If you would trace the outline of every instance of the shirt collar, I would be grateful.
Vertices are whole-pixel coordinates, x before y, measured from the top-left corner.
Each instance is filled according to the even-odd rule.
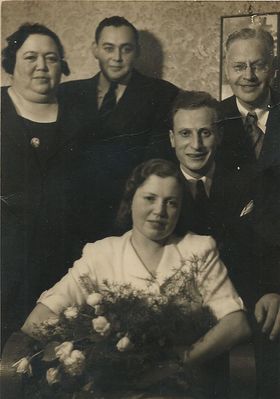
[[[110,86],[111,82],[104,76],[102,72],[100,72],[98,82],[98,90],[106,93],[108,90]],[[117,89],[118,91],[119,87],[123,87],[124,89],[127,87],[128,83],[128,82],[124,84],[122,83],[117,83]]]
[[[195,197],[196,191],[196,183],[198,180],[202,180],[204,185],[207,196],[209,197],[213,179],[214,171],[215,173],[215,164],[214,162],[212,166],[210,169],[207,174],[199,178],[196,178],[190,175],[183,170],[182,165],[180,165],[180,168],[182,173],[188,182],[193,197]]]
[[[269,113],[269,106],[271,102],[271,93],[270,90],[267,97],[261,106],[250,111],[243,106],[240,102],[238,98],[236,96],[236,101],[237,107],[239,111],[242,116],[243,122],[245,122],[245,119],[249,111],[250,112],[255,112],[258,118],[258,124],[264,133],[266,129],[266,125]]]
[[[98,91],[98,101],[101,105],[102,100],[109,89],[110,85],[111,82],[106,79],[106,78],[101,71],[99,74],[98,85],[97,89]],[[115,89],[117,103],[124,93],[127,87],[127,84],[118,83],[117,86],[116,91]]]

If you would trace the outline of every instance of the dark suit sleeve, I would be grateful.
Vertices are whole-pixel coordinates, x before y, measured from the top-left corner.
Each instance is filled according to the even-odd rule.
[[[159,81],[155,91],[155,99],[156,105],[154,118],[148,143],[146,149],[145,159],[156,158],[160,158],[169,159],[175,161],[169,138],[169,131],[172,127],[171,115],[171,111],[173,103],[179,91],[177,87],[168,82],[164,81]]]

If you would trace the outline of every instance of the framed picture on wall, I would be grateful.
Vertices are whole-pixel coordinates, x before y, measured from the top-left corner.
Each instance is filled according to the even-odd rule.
[[[220,70],[220,101],[230,96],[233,94],[227,80],[225,72],[225,46],[227,39],[230,34],[243,28],[258,28],[266,30],[271,34],[274,39],[274,55],[279,60],[280,46],[279,31],[280,17],[280,13],[269,13],[265,14],[258,14],[231,16],[221,16],[221,47]],[[278,62],[272,84],[273,88],[278,91],[280,90],[280,80],[279,61]]]

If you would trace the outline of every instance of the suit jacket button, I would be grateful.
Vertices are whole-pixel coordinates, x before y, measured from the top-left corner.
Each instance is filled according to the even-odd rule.
[[[34,148],[38,148],[40,145],[40,139],[36,137],[33,137],[30,142],[31,146]]]

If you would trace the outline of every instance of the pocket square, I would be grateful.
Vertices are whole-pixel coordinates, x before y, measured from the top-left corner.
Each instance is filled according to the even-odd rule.
[[[254,201],[252,200],[250,200],[247,205],[243,208],[240,214],[240,217],[242,217],[249,213],[253,210],[254,206]]]

